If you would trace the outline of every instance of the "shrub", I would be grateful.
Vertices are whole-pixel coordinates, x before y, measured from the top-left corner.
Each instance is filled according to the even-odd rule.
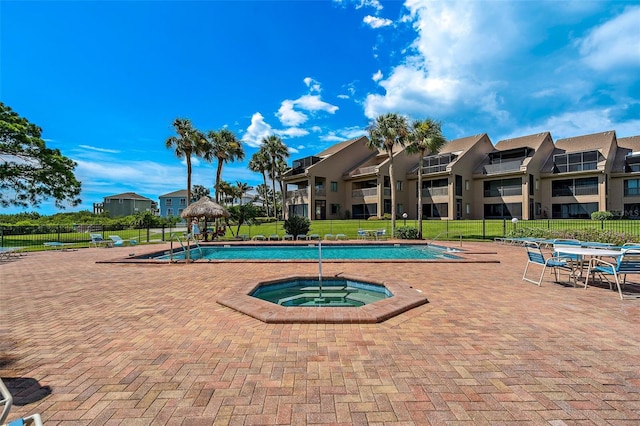
[[[594,220],[600,220],[600,221],[613,219],[614,217],[613,213],[612,213],[608,211],[596,211],[591,214],[591,219]]]
[[[411,227],[406,227],[402,226],[404,227],[398,227],[396,228],[395,237],[401,239],[418,239],[418,229]]]
[[[345,210],[344,213],[344,219],[346,220],[350,220],[351,218],[351,214],[350,210]]]
[[[382,217],[383,220],[391,220],[391,214],[387,213],[385,213]]]
[[[287,233],[294,236],[307,234],[309,232],[311,223],[307,217],[299,216],[292,216],[283,222],[283,227]]]

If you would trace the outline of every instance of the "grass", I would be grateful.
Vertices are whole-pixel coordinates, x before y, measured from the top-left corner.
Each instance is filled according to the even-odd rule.
[[[640,221],[621,220],[609,221],[575,220],[549,220],[521,221],[514,225],[511,220],[423,220],[423,236],[424,240],[454,241],[461,238],[473,241],[492,240],[496,237],[504,237],[516,229],[521,230],[525,228],[552,230],[609,230],[615,232],[623,232],[634,235],[640,235]],[[88,232],[60,232],[37,234],[10,235],[6,232],[1,237],[1,247],[22,247],[27,251],[44,250],[43,242],[56,241],[69,244],[69,248],[89,247],[90,237]],[[351,239],[356,239],[358,229],[376,230],[385,228],[387,235],[391,235],[391,220],[319,220],[311,222],[310,234],[317,234],[322,237],[327,234],[344,234]],[[105,230],[100,233],[106,238],[110,235],[118,235],[126,241],[133,238],[142,244],[162,240],[169,241],[171,232],[182,236],[185,227],[160,230],[134,229]],[[249,226],[242,226],[237,234],[244,234],[250,237],[260,234],[267,236],[278,234],[281,238],[285,233],[282,221]],[[396,227],[418,227],[418,220],[396,220]],[[237,226],[232,226],[223,239],[233,240]]]

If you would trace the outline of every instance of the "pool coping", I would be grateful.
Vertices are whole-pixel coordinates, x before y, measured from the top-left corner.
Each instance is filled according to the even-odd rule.
[[[438,247],[449,248],[462,251],[454,251],[449,253],[459,258],[425,259],[323,259],[322,263],[499,263],[499,260],[475,257],[479,255],[496,255],[497,251],[468,250],[456,247],[437,244],[432,244]],[[96,263],[122,263],[145,264],[161,264],[166,265],[179,264],[252,263],[317,263],[318,259],[203,259],[191,260],[180,259],[168,260],[152,259],[129,255],[130,256],[97,261]],[[221,246],[228,245],[251,246],[306,245],[312,244],[307,241],[267,241],[263,242],[247,241],[223,241],[221,242],[212,242],[201,244],[201,247]],[[400,240],[374,241],[350,240],[332,241],[323,242],[323,245],[404,245],[429,245],[424,242]],[[166,248],[157,252],[159,254],[166,252]],[[146,253],[146,257],[155,253]]]
[[[353,324],[357,323],[368,324],[379,323],[419,306],[429,303],[426,296],[419,290],[403,280],[385,281],[351,275],[339,274],[334,276],[354,281],[364,281],[386,287],[394,296],[359,307],[286,307],[250,296],[250,295],[261,283],[256,280],[246,280],[233,289],[220,296],[216,301],[219,304],[259,320],[266,323],[344,323]],[[300,279],[319,278],[307,276],[292,275],[267,281],[271,283]]]

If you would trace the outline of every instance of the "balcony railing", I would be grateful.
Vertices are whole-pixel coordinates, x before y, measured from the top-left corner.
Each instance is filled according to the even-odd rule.
[[[326,196],[326,188],[322,187],[316,187],[314,191],[315,196],[319,196],[324,197]]]
[[[448,187],[434,187],[430,188],[423,188],[422,191],[422,196],[428,196],[432,197],[439,196],[447,196],[448,194]]]
[[[522,164],[522,160],[514,160],[516,161],[511,161],[493,164],[488,164],[483,166],[483,174],[493,174],[510,172],[519,171]]]
[[[522,186],[514,186],[512,187],[501,187],[489,189],[484,191],[484,197],[498,197],[507,196],[522,195]]]
[[[287,191],[286,194],[287,198],[297,199],[302,198],[304,198],[308,196],[308,188],[301,188],[303,189],[299,189],[291,191]]]
[[[572,196],[593,195],[598,195],[598,186],[574,186],[559,188],[552,190],[552,197]]]
[[[426,166],[422,168],[422,173],[425,174],[429,174],[443,172],[447,170],[447,164],[441,164],[443,165]]]
[[[361,198],[373,196],[377,196],[377,188],[365,188],[361,189],[356,189],[352,190],[352,198]]]
[[[350,178],[351,177],[358,175],[369,174],[373,174],[377,172],[378,166],[368,166],[364,167],[361,167],[354,170],[353,170],[347,174]]]

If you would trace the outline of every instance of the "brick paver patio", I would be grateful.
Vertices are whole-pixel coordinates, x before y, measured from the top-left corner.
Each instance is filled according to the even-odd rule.
[[[147,246],[39,252],[0,264],[0,375],[25,405],[14,407],[9,418],[39,411],[46,424],[90,425],[331,424],[425,425],[430,424],[640,424],[640,299],[620,301],[616,292],[601,287],[572,288],[545,281],[541,288],[520,280],[526,259],[524,249],[492,243],[464,243],[462,247],[495,251],[486,257],[501,263],[378,264],[324,263],[323,272],[327,275],[342,273],[385,280],[400,279],[423,291],[430,303],[379,324],[267,324],[216,303],[215,299],[241,281],[317,274],[316,264],[202,264],[180,265],[110,264],[95,261],[164,248]],[[51,389],[49,395],[32,382]]]

